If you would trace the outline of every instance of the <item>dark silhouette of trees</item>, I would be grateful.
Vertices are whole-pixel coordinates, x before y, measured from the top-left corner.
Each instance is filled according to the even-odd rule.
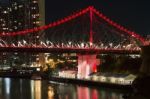
[[[122,73],[130,73],[137,74],[139,71],[139,69],[141,65],[142,61],[140,57],[132,57],[128,55],[119,55],[109,54],[111,55],[106,55],[102,57],[101,56],[102,64],[99,66],[98,67],[99,71],[103,72],[107,72]]]

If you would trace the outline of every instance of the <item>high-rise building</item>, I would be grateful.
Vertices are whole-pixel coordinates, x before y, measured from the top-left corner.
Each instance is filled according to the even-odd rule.
[[[0,11],[1,17],[0,30],[1,34],[3,32],[13,32],[26,29],[37,27],[40,25],[40,16],[39,5],[40,5],[38,1],[39,0],[8,0],[7,5],[1,6],[1,13]],[[29,35],[29,38],[33,40],[35,43],[36,39],[34,39],[39,37],[34,37],[38,34],[31,34],[33,35]],[[18,37],[17,39],[19,39]],[[22,39],[21,37],[20,39]]]
[[[44,5],[45,0],[0,0],[0,33],[13,32],[14,32],[18,31],[32,28],[37,27],[38,27],[45,24],[45,3]],[[43,37],[42,35],[44,34],[43,32],[39,32],[39,33],[28,34],[28,36],[15,36],[15,39],[11,39],[11,37],[0,38],[8,42],[12,42],[12,40],[17,43],[18,40],[28,39],[28,42],[33,43],[39,43],[39,40],[44,38]],[[19,58],[19,56],[24,56],[24,53],[14,53],[16,54],[8,53],[0,53],[0,60],[1,58],[0,64],[7,64],[5,65],[12,63],[9,61]],[[34,55],[29,55],[30,58],[27,59],[21,58],[22,60],[31,61],[36,61],[37,54],[32,54]]]

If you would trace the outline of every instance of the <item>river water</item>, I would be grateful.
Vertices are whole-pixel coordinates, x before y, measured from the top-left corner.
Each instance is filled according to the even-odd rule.
[[[67,84],[62,83],[58,83],[50,82],[46,80],[39,80],[21,79],[16,79],[4,78],[0,78],[0,99],[123,99],[122,96],[125,92],[120,90],[108,89],[97,87],[89,87],[77,85]]]

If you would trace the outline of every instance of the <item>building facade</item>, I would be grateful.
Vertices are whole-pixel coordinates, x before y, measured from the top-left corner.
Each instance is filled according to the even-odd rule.
[[[38,27],[45,24],[45,0],[0,0],[0,33],[9,33],[19,31],[36,27]],[[10,66],[11,65],[24,64],[24,63],[29,65],[33,63],[30,62],[34,62],[39,61],[37,57],[41,55],[34,54],[18,53],[13,53],[1,52],[0,59],[0,65]],[[25,40],[24,39],[29,43],[34,43],[38,44],[40,41],[40,39],[43,39],[44,32],[41,32],[37,33],[27,34],[27,36],[23,36],[7,37],[0,38],[0,39],[4,40],[8,42],[12,42],[16,43],[21,40]]]

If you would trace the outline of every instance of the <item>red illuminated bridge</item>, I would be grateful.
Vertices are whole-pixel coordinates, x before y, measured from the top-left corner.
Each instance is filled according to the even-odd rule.
[[[143,45],[145,41],[141,36],[134,32],[127,29],[111,20],[100,12],[95,9],[91,6],[89,7],[84,9],[71,15],[57,21],[44,26],[24,30],[16,32],[4,33],[0,33],[0,51],[7,52],[15,51],[26,52],[75,52],[80,53],[84,52],[93,53],[139,53],[141,49],[138,47]]]

